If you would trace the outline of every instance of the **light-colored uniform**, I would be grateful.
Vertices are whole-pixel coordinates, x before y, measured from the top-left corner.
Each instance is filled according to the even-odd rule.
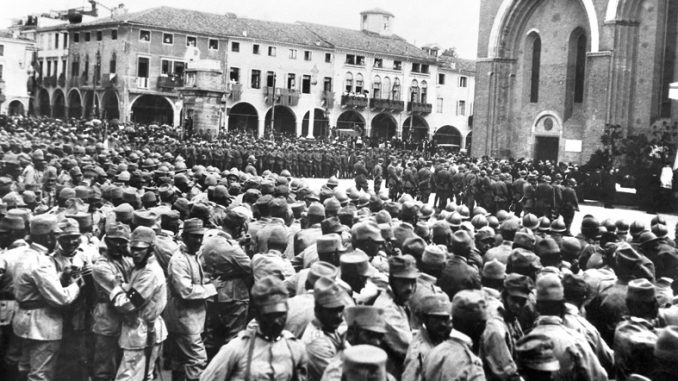
[[[302,343],[306,346],[306,350],[308,359],[308,381],[319,381],[321,378],[325,369],[329,363],[343,347],[343,339],[339,329],[332,332],[328,332],[322,329],[318,320],[314,319],[306,328],[301,339]],[[345,331],[345,326],[341,329]]]
[[[472,342],[470,338],[459,331],[453,330],[448,339],[431,350],[424,360],[423,370],[424,379],[428,381],[443,381],[454,380],[477,381],[485,381],[482,362],[472,351]]]
[[[424,328],[416,332],[410,345],[407,352],[404,363],[404,369],[402,374],[401,381],[421,381],[423,374],[423,367],[424,361],[429,352],[434,348],[434,346],[429,337],[428,333]]]

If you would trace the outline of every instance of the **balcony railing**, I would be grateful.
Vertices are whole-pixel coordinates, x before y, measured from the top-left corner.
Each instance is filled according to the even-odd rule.
[[[64,73],[61,73],[58,77],[57,82],[58,86],[63,87],[65,87],[66,82],[66,78]]]
[[[428,103],[413,102],[409,102],[408,105],[408,111],[411,112],[415,113],[428,114],[432,112],[432,105]]]
[[[171,90],[180,87],[184,87],[184,81],[183,77],[177,76],[162,76],[162,75],[158,77],[157,84],[158,89],[163,90],[167,89]]]
[[[372,109],[389,111],[394,112],[402,112],[404,109],[404,101],[386,99],[372,98],[370,101],[370,106]]]
[[[341,105],[343,106],[355,108],[362,108],[367,107],[368,103],[368,98],[364,96],[346,95],[342,95],[341,101]]]
[[[101,86],[105,88],[109,88],[114,87],[117,83],[117,74],[113,73],[105,73],[102,75]]]
[[[148,89],[149,85],[149,81],[150,82],[148,77],[137,77],[136,80],[136,87],[142,89]]]
[[[57,77],[55,76],[48,76],[44,78],[43,82],[44,86],[51,87],[56,87],[57,81]]]
[[[266,87],[264,92],[265,96],[265,102],[267,106],[277,105],[294,106],[298,105],[299,99],[299,92],[295,90],[280,88]]]
[[[321,98],[322,105],[327,109],[333,108],[334,106],[334,93],[331,91],[323,91]]]
[[[235,83],[233,84],[229,84],[229,90],[230,92],[229,97],[233,102],[237,102],[241,100],[242,92],[243,87],[242,84]]]

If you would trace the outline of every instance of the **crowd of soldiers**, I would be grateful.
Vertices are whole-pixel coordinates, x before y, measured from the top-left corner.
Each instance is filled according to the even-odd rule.
[[[198,380],[675,380],[678,369],[678,253],[665,219],[658,215],[647,221],[601,220],[586,214],[580,226],[570,227],[578,207],[574,166],[433,154],[421,158],[417,152],[342,146],[340,142],[312,142],[237,140],[183,143],[163,134],[103,131],[96,123],[76,124],[46,119],[8,119],[0,131],[2,170],[0,181],[0,380],[150,380],[169,370],[173,381]],[[276,151],[321,157],[306,173],[288,161],[264,160]],[[348,175],[332,165],[324,173],[323,158],[328,148],[355,157]],[[302,175],[328,178],[318,190]],[[337,177],[354,176],[355,185],[341,186]],[[209,163],[201,152],[211,152]]]

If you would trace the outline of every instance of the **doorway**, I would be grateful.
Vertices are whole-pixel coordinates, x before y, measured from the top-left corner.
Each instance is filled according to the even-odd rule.
[[[559,137],[549,137],[537,136],[536,139],[535,156],[535,160],[545,161],[548,160],[553,162],[557,162],[558,158],[559,144]]]

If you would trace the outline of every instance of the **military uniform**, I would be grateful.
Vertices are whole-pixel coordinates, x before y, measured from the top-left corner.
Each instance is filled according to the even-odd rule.
[[[429,352],[424,361],[423,368],[424,380],[431,381],[461,380],[476,381],[485,380],[482,362],[472,351],[473,344],[470,338],[459,331],[453,330],[449,339],[438,345]]]

